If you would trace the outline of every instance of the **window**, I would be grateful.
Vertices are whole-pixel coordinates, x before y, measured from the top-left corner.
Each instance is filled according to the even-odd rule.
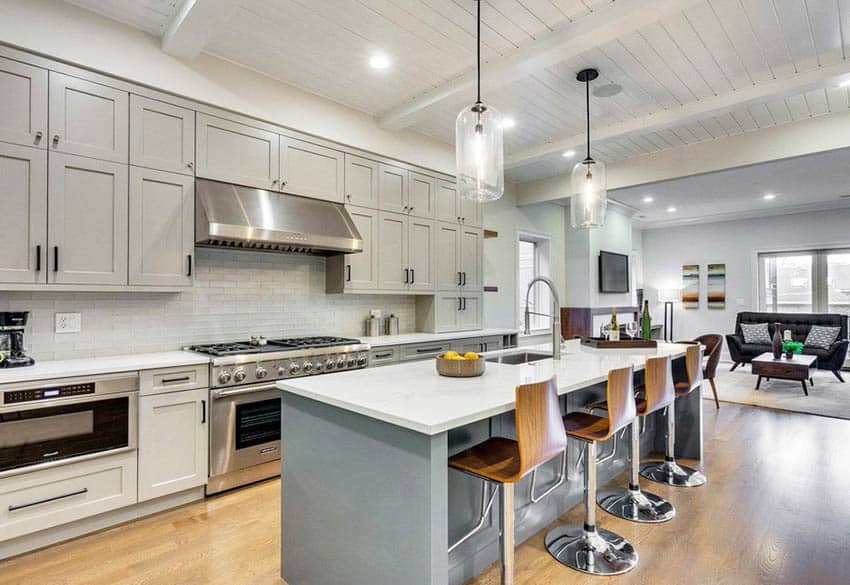
[[[850,249],[829,249],[798,252],[759,254],[759,305],[764,310],[774,312],[824,312],[850,314]]]
[[[525,327],[524,318],[526,307],[526,295],[529,284],[536,276],[549,276],[549,240],[544,237],[534,235],[520,234],[518,241],[518,317],[518,324],[521,330]],[[544,285],[537,284],[532,290],[528,298],[528,309],[533,313],[542,313],[547,315],[550,311],[551,297],[548,288]],[[532,331],[545,330],[552,326],[549,317],[531,314],[530,327]]]

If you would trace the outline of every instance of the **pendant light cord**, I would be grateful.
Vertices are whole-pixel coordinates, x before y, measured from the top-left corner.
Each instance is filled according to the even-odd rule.
[[[477,0],[477,103],[481,104],[481,0]]]
[[[587,123],[587,131],[586,135],[587,143],[587,152],[586,159],[589,160],[591,159],[591,155],[590,146],[591,142],[590,131],[590,109],[589,90],[589,86],[590,82],[586,80],[586,101]]]

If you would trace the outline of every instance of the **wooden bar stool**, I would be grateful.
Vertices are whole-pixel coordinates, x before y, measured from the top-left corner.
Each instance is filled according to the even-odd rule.
[[[670,356],[648,358],[645,363],[643,396],[636,399],[637,418],[631,423],[630,472],[628,488],[613,488],[600,491],[597,502],[601,508],[614,515],[627,520],[645,523],[658,523],[667,521],[675,517],[675,509],[671,503],[654,494],[642,491],[639,484],[640,462],[640,419],[672,404],[675,399],[675,395]],[[607,403],[594,404],[592,408],[608,409]]]
[[[484,480],[485,490],[488,483],[495,484],[500,492],[500,529],[501,585],[513,585],[514,569],[514,484],[529,472],[565,450],[567,441],[559,405],[556,385],[553,378],[543,382],[517,386],[515,392],[515,417],[517,440],[498,437],[491,438],[449,458],[449,466]],[[484,525],[492,503],[484,504],[485,496],[482,500],[482,519],[474,529],[449,548],[451,551],[481,529]]]
[[[628,367],[609,371],[606,393],[609,417],[605,418],[584,412],[570,412],[564,419],[567,436],[576,438],[586,442],[585,473],[585,518],[583,526],[577,525],[560,526],[550,531],[545,538],[546,548],[555,559],[567,566],[582,572],[598,575],[612,575],[624,573],[635,567],[638,561],[638,554],[632,545],[622,537],[610,531],[596,528],[596,499],[597,477],[596,461],[597,443],[606,440],[619,430],[632,423],[636,416],[636,410],[633,383],[633,367]]]
[[[701,471],[677,464],[675,460],[675,402],[666,408],[667,428],[667,437],[665,455],[665,460],[648,462],[642,465],[640,474],[649,480],[679,487],[694,487],[703,485],[706,481],[705,475]],[[687,347],[685,359],[687,381],[675,383],[675,393],[677,398],[688,395],[695,390],[700,392],[703,379],[703,345],[696,344]]]

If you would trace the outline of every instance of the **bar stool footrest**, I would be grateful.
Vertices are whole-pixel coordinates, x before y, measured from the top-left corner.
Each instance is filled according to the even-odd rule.
[[[622,537],[610,531],[602,529],[586,530],[582,525],[564,525],[551,530],[545,537],[545,545],[550,554],[562,564],[579,571],[595,575],[615,575],[627,572],[638,564],[638,553],[632,545]]]
[[[598,505],[607,512],[615,516],[631,521],[643,523],[661,523],[671,520],[675,515],[675,509],[671,503],[654,494],[640,490],[633,490],[625,488],[613,488],[600,491],[597,498]]]

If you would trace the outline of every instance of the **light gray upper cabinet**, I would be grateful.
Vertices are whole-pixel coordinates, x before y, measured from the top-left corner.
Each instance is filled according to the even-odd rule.
[[[345,185],[344,180],[344,153],[339,151],[281,135],[280,140],[280,188],[283,192],[336,202],[343,202]]]
[[[481,328],[482,324],[482,300],[481,295],[466,295],[461,297],[461,309],[458,316],[457,330],[476,330]]]
[[[129,193],[129,283],[133,285],[192,286],[194,241],[194,179],[189,176],[150,169],[131,167]]]
[[[462,274],[461,287],[464,291],[478,291],[482,290],[483,284],[483,268],[482,264],[483,256],[483,231],[479,228],[468,227],[464,225],[461,230],[461,240],[459,248],[459,260],[460,270]]]
[[[377,248],[378,242],[378,212],[371,209],[347,206],[350,216],[363,240],[363,250],[359,253],[345,255],[345,264],[344,285],[346,289],[367,290],[379,288],[378,274],[379,270],[379,256]]]
[[[279,135],[275,133],[201,113],[198,113],[196,119],[196,176],[270,190],[278,190],[280,157],[279,156]]]
[[[128,260],[128,165],[51,152],[49,159],[48,204],[48,253],[49,261],[48,282],[64,284],[127,285]]]
[[[378,175],[379,171],[377,162],[357,156],[345,154],[345,195],[346,203],[375,209],[378,209],[378,186],[379,182]]]
[[[132,94],[130,98],[130,164],[165,171],[189,175],[194,174],[195,122],[195,113],[191,110],[163,102]]]
[[[406,213],[408,209],[408,171],[398,167],[381,163],[379,166],[379,206],[382,211],[388,211],[400,213]]]
[[[0,208],[0,283],[46,283],[46,267],[44,263],[46,250],[47,208],[47,151],[38,149],[0,143],[0,173],[2,204]]]
[[[436,183],[436,191],[435,214],[436,219],[440,221],[459,223],[460,217],[457,202],[458,197],[456,185],[442,179],[438,179]]]
[[[380,248],[379,269],[379,285],[380,289],[401,290],[406,290],[409,282],[409,269],[407,265],[408,253],[408,216],[396,213],[379,212],[379,244]]]
[[[483,227],[483,220],[482,203],[475,201],[471,201],[463,198],[458,195],[459,205],[459,214],[461,218],[461,223],[468,226],[479,227]]]
[[[49,147],[51,151],[77,155],[115,162],[128,163],[128,132],[129,98],[127,92],[51,71],[49,75]]]
[[[436,180],[432,177],[411,171],[409,173],[409,192],[408,211],[411,215],[424,218],[435,218],[436,191]]]
[[[435,238],[435,258],[440,259],[436,263],[436,282],[438,290],[457,290],[462,281],[459,254],[461,241],[460,234],[461,227],[455,223],[437,222]]]
[[[0,141],[46,149],[48,126],[48,74],[47,70],[0,57],[0,96],[2,96],[2,107],[0,107]]]
[[[435,266],[434,255],[435,225],[433,220],[414,217],[410,217],[408,221],[408,237],[409,241],[407,266],[410,271],[408,283],[410,290],[435,291]]]

